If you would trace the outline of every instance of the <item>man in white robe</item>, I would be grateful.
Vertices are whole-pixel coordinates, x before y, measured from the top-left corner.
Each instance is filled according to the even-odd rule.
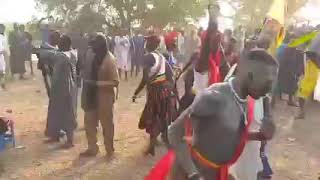
[[[125,76],[125,80],[128,80],[128,71],[132,70],[131,69],[131,63],[130,46],[130,42],[128,37],[126,36],[116,36],[115,39],[115,55],[117,59],[117,64],[119,72],[119,76],[121,80],[122,73],[124,70]]]
[[[246,145],[246,146],[243,152],[238,161],[232,168],[232,173],[236,178],[238,180],[257,180],[257,176],[259,172],[263,170],[263,168],[260,156],[260,150],[261,142],[259,141],[249,141]],[[259,98],[261,99],[255,101],[254,116],[254,120],[251,125],[250,127],[250,131],[259,131],[262,123],[261,120],[262,120],[264,116],[263,105],[263,98]]]

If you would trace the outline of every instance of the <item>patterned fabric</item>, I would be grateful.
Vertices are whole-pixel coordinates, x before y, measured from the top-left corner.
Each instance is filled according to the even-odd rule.
[[[147,86],[147,101],[141,117],[140,119],[139,126],[140,129],[146,129],[146,132],[152,135],[157,136],[162,132],[176,119],[177,115],[176,101],[175,96],[167,81],[163,82],[151,84]]]

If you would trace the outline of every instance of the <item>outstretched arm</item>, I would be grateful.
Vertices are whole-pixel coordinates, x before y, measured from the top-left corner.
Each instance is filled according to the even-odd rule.
[[[203,73],[208,71],[209,67],[209,57],[211,53],[216,54],[217,51],[220,45],[220,35],[218,29],[218,21],[217,19],[220,12],[220,10],[219,6],[214,4],[210,4],[208,8],[209,14],[209,21],[208,28],[206,32],[206,36],[203,41],[203,43],[200,52],[201,53],[200,58],[196,63],[195,66],[195,70],[200,73]]]
[[[54,64],[54,56],[55,56],[57,52],[54,50],[38,49],[36,53],[35,53],[37,56],[39,60],[39,63],[42,64],[47,64],[45,65],[53,66]]]
[[[150,55],[145,56],[143,59],[144,64],[143,75],[142,79],[138,87],[135,91],[134,96],[135,99],[136,97],[141,91],[145,86],[147,83],[149,77],[148,76],[151,68],[155,62],[155,60],[153,56],[154,55],[148,54]]]

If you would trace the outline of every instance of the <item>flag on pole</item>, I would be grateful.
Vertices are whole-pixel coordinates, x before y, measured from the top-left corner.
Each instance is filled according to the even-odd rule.
[[[262,36],[265,35],[271,38],[270,43],[269,52],[273,55],[275,56],[277,48],[281,45],[285,37],[285,23],[287,11],[287,0],[274,0],[268,13],[263,25],[262,32],[261,30]]]
[[[318,31],[314,31],[312,32],[311,32],[307,34],[303,35],[298,38],[293,40],[293,41],[290,42],[288,46],[294,48],[304,44],[306,44],[310,42],[315,38],[318,36],[319,32]]]
[[[285,21],[287,10],[287,1],[285,0],[274,0],[272,5],[268,13],[267,12],[267,17],[271,18],[277,21],[278,21],[278,23],[284,26],[285,25]]]

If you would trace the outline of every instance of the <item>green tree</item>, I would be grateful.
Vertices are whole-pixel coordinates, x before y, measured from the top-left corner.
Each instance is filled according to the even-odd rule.
[[[65,21],[62,23],[78,28],[80,27],[86,31],[101,29],[105,26],[112,30],[123,28],[129,29],[131,27],[135,24],[139,24],[147,26],[152,25],[163,27],[171,23],[179,23],[184,22],[186,18],[197,18],[204,14],[203,1],[207,0],[37,0],[38,6],[44,8],[48,15],[53,14],[59,19]]]
[[[229,4],[232,5],[236,12],[235,16],[234,17],[234,21],[236,25],[243,25],[250,31],[262,25],[263,20],[268,12],[270,7],[272,4],[270,0],[229,0]],[[309,0],[288,0],[287,15],[285,16],[290,17],[297,11],[297,10],[305,5],[308,1]]]

